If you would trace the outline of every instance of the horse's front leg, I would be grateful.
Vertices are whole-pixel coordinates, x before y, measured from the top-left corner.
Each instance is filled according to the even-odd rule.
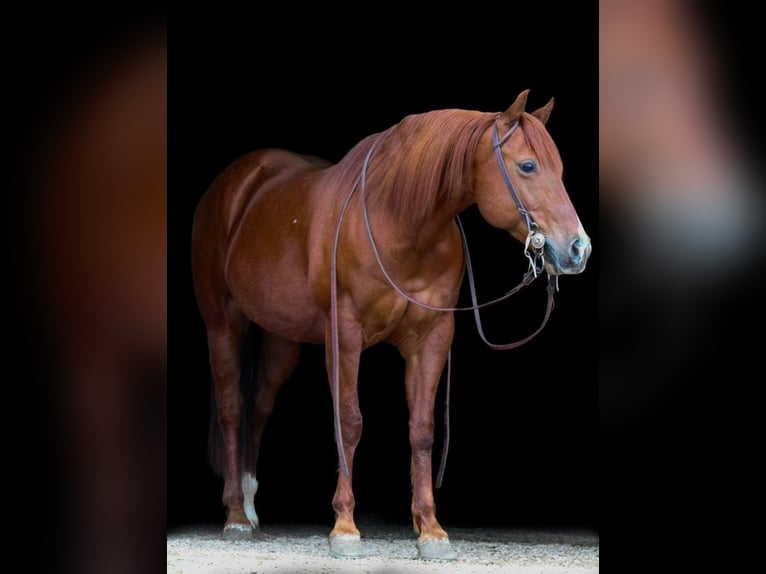
[[[406,391],[410,415],[409,424],[409,435],[412,453],[411,469],[413,490],[412,513],[415,530],[419,535],[417,546],[421,559],[455,560],[457,556],[451,546],[447,534],[437,521],[432,486],[432,450],[434,439],[434,403],[439,382],[450,348],[454,331],[454,318],[450,312],[439,317],[428,334],[402,349],[406,360]]]
[[[348,476],[345,475],[339,461],[338,481],[333,501],[333,506],[335,513],[335,525],[329,536],[331,554],[340,557],[358,557],[362,555],[360,533],[355,524],[354,515],[355,500],[352,488],[353,464],[354,455],[362,433],[362,417],[358,402],[357,379],[362,344],[361,327],[353,320],[344,320],[342,313],[340,319],[338,354],[339,362],[339,414],[343,449],[348,469]],[[331,390],[333,386],[333,348],[331,331],[329,328],[326,339],[326,361]]]

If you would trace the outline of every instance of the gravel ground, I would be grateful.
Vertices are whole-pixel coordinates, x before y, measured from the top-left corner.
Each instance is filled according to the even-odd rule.
[[[309,574],[352,573],[386,574],[407,573],[454,573],[459,574],[482,573],[524,574],[541,573],[598,573],[599,557],[599,535],[589,531],[498,529],[471,529],[449,528],[450,539],[459,559],[450,563],[418,560],[414,534],[409,527],[357,521],[367,557],[356,559],[339,559],[328,556],[327,526],[282,526],[264,527],[261,537],[252,541],[234,542],[221,540],[219,525],[190,528],[168,532],[167,541],[167,574],[228,574],[305,573]]]

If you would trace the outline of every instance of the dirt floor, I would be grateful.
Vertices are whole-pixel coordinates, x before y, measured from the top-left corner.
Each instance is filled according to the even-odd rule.
[[[357,559],[334,559],[328,555],[327,526],[306,525],[265,527],[260,538],[242,542],[223,541],[220,536],[220,525],[203,526],[168,532],[167,540],[167,574],[180,574],[353,573],[385,574],[406,573],[500,573],[517,574],[548,573],[596,573],[599,568],[599,539],[597,533],[588,531],[508,529],[449,529],[450,539],[459,559],[449,562],[418,560],[414,534],[408,526],[376,523],[364,524],[359,523],[366,557]]]

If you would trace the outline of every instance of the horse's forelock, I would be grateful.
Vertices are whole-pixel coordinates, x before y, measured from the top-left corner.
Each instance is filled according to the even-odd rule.
[[[557,170],[561,170],[562,166],[562,162],[558,148],[545,127],[537,118],[530,114],[525,112],[520,119],[520,125],[525,137],[534,151],[542,165],[548,169]]]

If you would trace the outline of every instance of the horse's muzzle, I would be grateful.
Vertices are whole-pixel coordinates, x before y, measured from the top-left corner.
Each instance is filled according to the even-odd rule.
[[[561,248],[556,242],[548,241],[545,246],[545,267],[547,272],[552,275],[573,274],[581,273],[585,269],[587,261],[592,250],[590,238],[586,235],[580,235],[569,240],[566,244],[566,248]]]

